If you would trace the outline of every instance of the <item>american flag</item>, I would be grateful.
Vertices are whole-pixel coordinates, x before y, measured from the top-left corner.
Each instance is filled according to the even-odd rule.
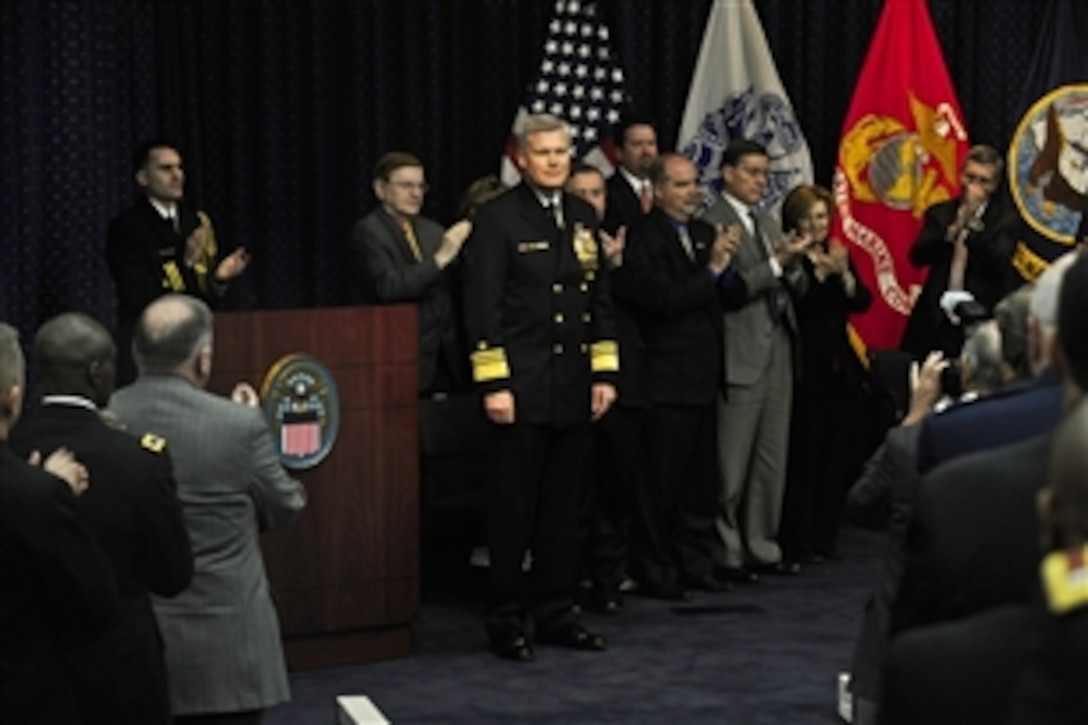
[[[628,100],[624,87],[624,75],[609,46],[610,34],[598,11],[596,2],[577,0],[557,0],[543,50],[543,58],[537,75],[528,88],[526,98],[515,117],[512,129],[516,129],[522,118],[530,114],[549,113],[563,119],[570,126],[575,156],[602,169],[607,176],[614,170],[615,150],[612,144],[612,128],[620,119]],[[501,179],[511,186],[521,179],[516,164],[516,139],[512,131],[501,162]]]
[[[305,457],[315,454],[320,450],[321,442],[321,427],[316,412],[311,411],[303,413],[288,413],[284,415],[281,431],[281,449],[284,455],[294,457]]]

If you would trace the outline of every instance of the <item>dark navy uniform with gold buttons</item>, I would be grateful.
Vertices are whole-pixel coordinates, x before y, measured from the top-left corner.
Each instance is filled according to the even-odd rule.
[[[494,640],[506,637],[511,630],[525,629],[528,612],[535,614],[538,631],[561,628],[572,621],[571,604],[576,582],[576,529],[579,491],[590,466],[591,385],[595,382],[615,383],[620,365],[607,278],[603,272],[594,211],[585,201],[556,191],[554,197],[562,206],[557,219],[544,204],[548,197],[524,183],[479,209],[465,252],[465,324],[473,350],[471,358],[476,387],[484,394],[507,390],[514,396],[515,422],[511,425],[490,424],[487,461],[492,592],[487,624]],[[533,564],[527,592],[522,579],[521,564],[527,550],[532,550]]]

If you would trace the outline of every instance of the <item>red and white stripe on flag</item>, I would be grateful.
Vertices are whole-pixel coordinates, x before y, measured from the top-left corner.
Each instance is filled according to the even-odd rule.
[[[321,434],[319,421],[284,422],[281,430],[281,449],[285,455],[296,457],[304,457],[317,453],[320,448]]]

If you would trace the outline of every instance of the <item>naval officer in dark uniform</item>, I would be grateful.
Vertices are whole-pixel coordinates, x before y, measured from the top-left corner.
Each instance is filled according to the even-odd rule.
[[[604,650],[604,637],[586,631],[577,618],[572,604],[577,575],[577,520],[580,490],[591,463],[591,422],[607,412],[616,396],[615,382],[620,363],[594,211],[586,202],[563,191],[571,165],[571,137],[562,120],[544,114],[525,117],[518,130],[517,158],[524,182],[479,209],[472,234],[465,246],[465,310],[474,380],[482,394],[489,425],[487,447],[488,523],[491,564],[491,591],[486,623],[493,651],[503,658],[524,661],[533,659],[532,641],[587,650]],[[531,570],[526,580],[521,569],[527,552],[531,552]]]
[[[99,412],[113,392],[116,349],[108,331],[93,319],[78,313],[64,313],[46,322],[35,336],[34,351],[41,405],[16,425],[9,440],[13,451],[24,457],[35,449],[45,456],[62,447],[72,451],[88,470],[94,484],[76,502],[80,521],[92,532],[112,564],[120,596],[117,613],[103,632],[78,639],[67,649],[66,656],[84,723],[108,722],[114,725],[168,725],[172,722],[162,639],[148,593],[171,597],[188,587],[193,574],[193,558],[177,495],[172,463],[163,438],[139,431],[127,432],[108,426]]]

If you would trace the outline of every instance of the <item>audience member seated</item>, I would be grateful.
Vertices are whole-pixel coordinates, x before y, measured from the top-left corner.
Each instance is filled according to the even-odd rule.
[[[1088,452],[1088,402],[1080,401],[1057,428],[1049,454],[1050,470],[1048,485],[1038,493],[1037,517],[1044,557],[1037,567],[1033,601],[993,609],[962,619],[910,630],[896,640],[891,649],[882,721],[889,724],[948,723],[1080,724],[1088,721],[1088,618]],[[1088,384],[1085,376],[1079,386]]]
[[[179,496],[194,558],[195,570],[191,586],[174,599],[155,598],[152,603],[163,634],[170,695],[176,724],[224,721],[258,723],[263,709],[290,698],[278,621],[258,542],[258,532],[291,524],[306,504],[307,494],[299,482],[290,478],[279,462],[255,392],[246,384],[236,386],[231,400],[205,392],[213,364],[213,320],[208,306],[196,298],[173,294],[158,298],[146,308],[135,329],[133,350],[140,373],[137,382],[112,394],[110,408],[130,430],[153,430],[167,441],[173,456]]]
[[[163,439],[149,432],[138,436],[109,427],[98,413],[113,391],[116,350],[108,332],[97,322],[79,313],[65,313],[46,322],[38,331],[34,345],[34,358],[42,406],[33,414],[24,417],[11,433],[11,448],[24,457],[35,450],[45,454],[67,447],[86,467],[94,483],[76,502],[80,520],[89,528],[110,559],[121,596],[118,611],[108,628],[96,636],[81,639],[70,648],[67,658],[76,686],[84,722],[142,725],[169,725],[172,721],[161,637],[148,594],[173,597],[189,586],[193,570],[192,555],[177,496],[171,459]]]
[[[923,625],[960,618],[1004,604],[1026,601],[1038,559],[1038,532],[1034,515],[1034,497],[1047,478],[1050,431],[1016,444],[963,456],[941,466],[922,479],[906,543],[906,561],[900,590],[892,608],[892,635]],[[1081,397],[1088,367],[1088,257],[1081,255],[1072,264],[1064,263],[1066,271],[1060,283],[1057,332],[1052,339],[1052,359],[1062,382],[1067,406]]]
[[[72,674],[65,664],[63,654],[70,639],[103,630],[114,616],[118,593],[112,567],[90,532],[80,523],[73,493],[87,490],[87,471],[67,450],[50,455],[42,471],[17,456],[8,448],[7,437],[21,414],[25,381],[25,365],[16,330],[0,322],[0,569],[3,579],[0,600],[0,722],[24,725],[55,725],[80,722]]]
[[[1057,301],[1062,277],[1075,258],[1076,254],[1067,254],[1053,262],[1040,277],[1032,294],[1028,322],[1028,355],[1035,378],[1033,385],[1016,387],[1007,394],[990,397],[982,402],[953,406],[943,413],[927,419],[919,435],[918,450],[919,473],[923,475],[943,463],[962,455],[1019,441],[1052,429],[1061,415],[1061,386],[1053,366],[1053,340],[1056,328]]]
[[[948,397],[942,386],[948,364],[940,352],[932,352],[920,366],[914,362],[911,372],[911,403],[907,414],[899,425],[889,430],[883,443],[867,462],[863,472],[847,497],[846,519],[866,527],[887,529],[888,539],[881,572],[867,605],[852,661],[850,687],[854,705],[854,724],[861,725],[875,722],[876,705],[879,701],[881,668],[887,646],[891,603],[896,595],[903,568],[904,542],[917,489],[916,444],[920,424],[932,414],[939,401]],[[962,388],[967,394],[982,395],[1001,378],[1003,366],[993,321],[978,326],[966,340],[961,358]]]

